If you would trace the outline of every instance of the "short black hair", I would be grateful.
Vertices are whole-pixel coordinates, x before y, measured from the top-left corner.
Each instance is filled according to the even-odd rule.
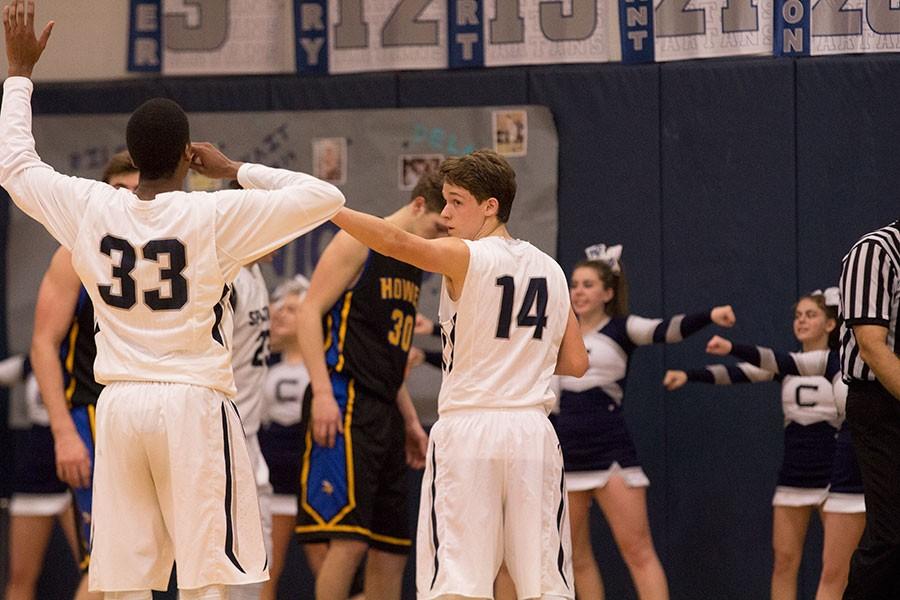
[[[185,148],[190,142],[188,118],[182,108],[174,101],[163,98],[154,98],[146,102],[136,109],[129,119],[126,130],[126,143],[134,165],[140,170],[142,178],[152,180],[173,176]]]

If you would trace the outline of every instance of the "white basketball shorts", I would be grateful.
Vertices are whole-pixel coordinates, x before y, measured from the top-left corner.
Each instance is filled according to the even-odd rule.
[[[97,411],[92,533],[93,547],[89,575],[90,590],[107,592],[166,588],[174,559],[178,565],[178,588],[193,589],[214,585],[239,585],[267,580],[268,576],[255,480],[238,412],[226,395],[208,388],[182,384],[142,382],[118,382],[106,386],[98,401]]]
[[[571,543],[562,456],[554,428],[541,410],[492,410],[454,411],[441,417],[432,429],[422,487],[417,539],[417,590],[419,600],[463,596],[471,598],[493,598],[493,581],[501,564],[505,560],[520,598],[575,598],[571,559]]]

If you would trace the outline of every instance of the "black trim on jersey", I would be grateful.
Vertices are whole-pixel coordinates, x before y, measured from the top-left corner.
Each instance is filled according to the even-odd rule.
[[[212,329],[212,336],[214,340],[224,347],[225,346],[224,339],[221,329],[221,323],[224,313],[223,301],[224,301],[229,292],[229,287],[227,284],[223,287],[223,291],[219,301],[213,308],[215,319]]]
[[[565,475],[562,471],[560,482],[560,491],[561,497],[557,517],[557,525],[560,543],[559,542],[558,561],[557,559],[558,570],[565,584],[567,589],[569,589],[569,585],[564,573],[564,551],[562,541],[562,525],[564,513],[566,492],[565,485]]]
[[[436,490],[436,445],[432,445],[432,473],[431,496],[431,510],[432,532],[432,538],[434,549],[434,573],[430,589],[434,588],[439,569],[438,549],[440,544],[438,536],[436,520],[435,500]]]
[[[454,314],[451,320],[450,330],[449,334],[445,334],[442,327],[441,333],[442,345],[442,350],[446,348],[449,343],[450,353],[449,361],[444,360],[445,353],[442,352],[442,360],[443,370],[448,374],[452,372],[455,353],[455,333],[457,318],[457,314]]]
[[[232,479],[230,449],[229,430],[225,405],[223,404],[221,408],[224,448],[225,470],[225,497],[224,504],[226,524],[225,554],[238,570],[246,574],[234,553],[234,539],[233,526],[231,514],[232,502]]]

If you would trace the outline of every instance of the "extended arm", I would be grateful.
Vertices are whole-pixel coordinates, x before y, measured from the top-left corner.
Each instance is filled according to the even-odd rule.
[[[796,375],[809,376],[820,375],[825,376],[828,370],[829,354],[827,350],[819,350],[807,352],[792,353],[777,351],[767,347],[742,344],[736,344],[720,336],[713,336],[707,344],[707,353],[722,356],[729,354],[758,367],[781,376]]]
[[[461,291],[469,263],[469,247],[459,238],[441,238],[429,240],[407,232],[380,218],[343,207],[331,221],[365,245],[379,253],[413,265],[427,271],[444,274],[449,281],[450,288],[457,294]]]
[[[61,247],[54,254],[49,268],[40,285],[36,306],[31,352],[32,367],[48,414],[54,439],[58,477],[73,487],[87,487],[90,483],[90,460],[88,452],[76,429],[70,414],[64,387],[63,371],[59,355],[60,347],[71,328],[81,284],[71,264],[71,254]]]
[[[651,319],[635,316],[630,316],[626,324],[628,336],[633,343],[637,346],[664,343],[676,343],[697,332],[709,324],[714,323],[722,327],[732,327],[735,323],[735,316],[731,305],[724,305],[715,307],[705,312],[689,314],[681,314],[665,319]]]
[[[709,365],[702,369],[678,370],[670,370],[666,372],[663,382],[664,387],[670,391],[678,389],[690,381],[710,384],[723,385],[768,382],[776,379],[776,374],[747,363],[740,363],[736,365]]]
[[[323,253],[312,276],[310,286],[301,305],[298,319],[300,348],[310,377],[312,391],[311,426],[314,439],[320,446],[333,447],[336,434],[343,432],[339,407],[334,397],[325,357],[324,344],[325,334],[322,323],[323,317],[357,278],[365,262],[368,252],[364,246],[345,233],[338,233]]]

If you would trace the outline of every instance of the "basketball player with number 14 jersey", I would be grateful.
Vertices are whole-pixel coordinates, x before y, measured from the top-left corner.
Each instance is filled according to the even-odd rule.
[[[443,212],[451,238],[428,240],[414,237],[372,216],[342,208],[332,221],[375,251],[443,275],[440,311],[443,347],[443,382],[439,398],[439,420],[432,429],[422,490],[417,541],[417,589],[419,598],[493,598],[493,582],[503,561],[507,565],[519,598],[574,599],[570,538],[562,458],[555,432],[547,417],[555,399],[549,384],[553,373],[580,376],[586,371],[588,360],[576,320],[569,304],[568,283],[558,263],[529,243],[511,238],[505,226],[516,191],[515,173],[504,158],[492,151],[483,150],[444,162],[441,169],[446,206]]]

